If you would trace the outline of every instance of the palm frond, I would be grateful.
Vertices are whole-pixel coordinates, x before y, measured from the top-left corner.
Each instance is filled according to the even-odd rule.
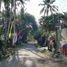
[[[52,9],[50,6],[50,10],[51,14],[53,14]]]
[[[24,4],[24,1],[22,0],[19,1],[23,4]]]
[[[40,6],[44,6],[46,4],[40,4],[42,3],[38,4]]]
[[[20,0],[20,1],[23,5],[25,2],[26,1],[31,1],[29,0]]]
[[[50,4],[53,4],[55,1],[56,0],[50,0]]]
[[[57,11],[53,8],[51,8],[53,12],[57,13]]]
[[[47,7],[46,12],[47,17],[48,15],[49,9]]]
[[[44,13],[44,17],[47,13],[47,10],[45,8]]]
[[[43,0],[43,3],[41,3],[40,2],[39,7],[40,5],[44,7],[42,9],[40,13],[40,15],[43,11],[44,13],[44,17],[46,13],[47,16],[49,12],[52,11],[50,12],[54,11],[52,12],[57,12],[58,11],[58,7],[53,5],[52,4],[56,1],[54,0]],[[50,10],[50,11],[49,11],[49,10]]]
[[[51,6],[58,11],[58,6],[54,5]]]
[[[44,11],[44,7],[43,7],[40,12],[40,14]]]

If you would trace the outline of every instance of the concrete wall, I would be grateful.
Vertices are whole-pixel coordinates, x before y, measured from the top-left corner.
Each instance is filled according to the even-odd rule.
[[[65,29],[62,29],[61,34],[61,43],[62,45],[66,43],[67,43],[67,28],[63,28]]]

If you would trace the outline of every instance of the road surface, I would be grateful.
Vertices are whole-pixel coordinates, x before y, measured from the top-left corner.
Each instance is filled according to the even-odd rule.
[[[7,59],[0,62],[0,67],[67,67],[67,63],[61,62],[57,62],[53,61],[50,57],[41,53],[37,50],[38,49],[34,47],[36,46],[29,44],[24,44],[24,46],[17,49],[16,54],[12,56],[11,56]]]

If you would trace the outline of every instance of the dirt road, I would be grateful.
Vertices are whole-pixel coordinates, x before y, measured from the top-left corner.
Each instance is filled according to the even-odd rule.
[[[29,44],[25,44],[24,46],[17,49],[16,54],[7,59],[0,62],[0,67],[67,67],[67,63],[61,62],[55,62],[48,56],[44,55],[37,50],[34,45]]]

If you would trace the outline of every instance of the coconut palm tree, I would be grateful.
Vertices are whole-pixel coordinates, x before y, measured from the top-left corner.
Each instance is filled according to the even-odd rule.
[[[51,11],[51,14],[57,11],[58,9],[56,8],[58,7],[52,4],[56,1],[54,0],[43,0],[43,3],[39,4],[40,6],[44,6],[43,7],[40,12],[41,13],[45,12],[44,13],[44,17],[46,14],[48,16]]]
[[[43,3],[39,4],[39,6],[43,6],[43,7],[40,12],[41,13],[39,14],[44,13],[44,15],[40,21],[41,23],[44,23],[44,24],[41,24],[44,26],[45,22],[46,21],[48,22],[46,23],[49,24],[51,23],[49,22],[45,19],[50,19],[49,18],[48,16],[51,14],[53,18],[51,19],[54,19],[54,16],[52,14],[56,13],[58,11],[58,7],[52,4],[56,1],[54,0],[43,0]],[[46,29],[47,35],[46,40],[47,42],[48,38],[50,31],[49,31]],[[46,17],[47,17],[48,18],[46,18]],[[53,22],[54,24],[54,21]]]

